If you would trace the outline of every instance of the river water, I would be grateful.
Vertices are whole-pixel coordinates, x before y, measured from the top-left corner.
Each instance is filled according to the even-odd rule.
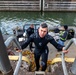
[[[47,21],[49,21],[54,24],[65,25],[63,24],[72,25],[70,26],[75,25],[76,25],[76,12],[42,12],[44,13],[38,12],[0,12],[0,26],[2,33],[7,34],[5,33],[12,34],[13,34],[12,29],[17,26],[21,26],[21,28],[24,24],[29,23],[39,23]]]

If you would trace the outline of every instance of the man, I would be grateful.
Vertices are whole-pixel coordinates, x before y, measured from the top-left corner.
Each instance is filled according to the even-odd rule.
[[[63,31],[60,31],[60,36],[59,34],[60,40],[59,38],[58,43],[62,45],[63,46],[65,46],[64,43],[66,41],[68,34],[68,26],[66,25],[63,26]]]
[[[37,33],[32,34],[28,39],[29,40],[25,41],[25,43],[21,45],[22,49],[26,48],[30,42],[34,42],[35,46],[34,55],[36,66],[36,71],[38,71],[40,67],[39,62],[41,55],[42,57],[42,61],[41,65],[42,67],[42,71],[45,71],[47,66],[48,54],[49,51],[48,50],[47,44],[50,42],[51,44],[55,46],[58,50],[59,51],[63,51],[64,53],[68,52],[68,50],[64,50],[63,47],[64,46],[59,45],[53,38],[53,37],[48,34],[48,28],[46,23],[42,23],[39,28]],[[19,49],[18,51],[20,51]]]
[[[27,36],[28,39],[32,33],[33,35],[34,31],[34,25],[32,23],[29,28],[26,30]],[[32,52],[32,42],[30,42],[29,47]]]

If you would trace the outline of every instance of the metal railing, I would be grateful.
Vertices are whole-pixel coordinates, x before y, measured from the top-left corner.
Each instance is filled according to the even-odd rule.
[[[13,41],[20,50],[21,48],[19,44],[19,43],[14,36],[12,36],[8,38],[5,42],[6,47],[8,48],[11,42]],[[18,75],[18,74],[20,67],[22,59],[22,53],[20,51],[19,56],[19,60],[18,61],[15,69],[13,75]],[[65,62],[64,57],[65,55],[62,51],[62,57],[61,55],[62,60],[62,64],[64,75],[68,75],[68,73]],[[64,48],[66,50],[70,47],[73,42],[76,46],[76,38],[72,38]]]
[[[61,59],[62,57],[62,64],[64,75],[69,75],[67,70],[64,58],[65,55],[62,51]],[[67,50],[71,45],[73,42],[76,46],[76,38],[72,38],[64,48],[64,50]]]
[[[12,36],[8,38],[5,42],[6,47],[8,48],[10,44],[12,41],[16,44],[17,48],[21,50],[21,45],[20,47],[19,43],[15,37],[16,36]],[[18,75],[19,70],[21,65],[22,57],[22,52],[19,52],[19,60],[18,61],[15,69],[13,75]]]
[[[20,51],[19,56],[19,60],[18,61],[15,69],[13,75],[18,75],[19,70],[21,65],[22,59],[22,53]]]
[[[0,29],[0,71],[1,71],[3,75],[12,75],[13,74],[13,70],[10,63],[7,52],[6,47],[4,43],[3,37]]]
[[[21,48],[18,42],[15,37],[9,37],[5,42],[6,46],[8,47],[10,45],[11,41],[14,41],[19,49],[21,49]],[[20,51],[19,55],[19,59],[16,67],[14,71],[13,75],[18,75],[18,72],[21,64],[22,58],[22,53]],[[64,75],[68,75],[68,73],[65,62],[64,57],[65,55],[62,51],[61,59],[62,57],[62,64]],[[73,40],[72,38],[64,48],[66,50],[70,47],[73,42],[74,42],[76,46],[76,39],[74,37]]]

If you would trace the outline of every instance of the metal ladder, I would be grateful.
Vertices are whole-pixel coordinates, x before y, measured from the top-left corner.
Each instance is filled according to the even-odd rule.
[[[67,70],[64,58],[65,55],[62,51],[61,59],[62,57],[62,64],[64,75],[69,75]],[[72,44],[73,42],[76,46],[76,38],[72,38],[65,47],[64,49],[67,50]],[[76,71],[76,70],[75,69],[75,71]]]
[[[10,45],[11,41],[14,41],[14,43],[16,44],[19,49],[21,49],[20,45],[19,45],[19,42],[16,40],[16,38],[13,36],[10,37],[4,42],[4,44],[3,44],[3,38],[0,30],[0,37],[1,37],[1,45],[4,45],[5,43],[6,47],[8,47]],[[12,72],[10,75],[18,75],[19,69],[21,65],[21,61],[22,61],[22,53],[21,52],[19,53],[19,59],[17,63],[16,68],[15,68],[14,73]],[[64,75],[68,75],[68,72],[66,67],[65,60],[64,60],[64,56],[66,55],[62,52],[61,58],[62,58],[62,67],[63,67],[63,72],[64,72]],[[72,43],[74,43],[76,45],[76,38],[73,38],[68,42],[68,44],[63,48],[66,50],[71,46]],[[6,66],[3,66],[3,67],[1,66],[0,70],[2,68],[2,70],[5,72],[6,75],[8,75],[8,74],[6,74],[7,73],[10,72],[10,70],[9,67],[11,67],[11,65],[9,64],[9,60],[7,60],[8,63],[7,65],[9,64],[9,66],[6,68]],[[39,74],[40,75],[41,74],[42,75],[42,74],[45,75],[45,72],[35,72],[35,75]],[[5,65],[2,63],[4,61],[4,59],[1,60],[0,62],[0,65]],[[2,51],[3,47],[2,47],[2,49],[0,50],[0,53]],[[0,55],[0,58],[4,58]],[[6,55],[7,56],[6,52],[4,55]],[[6,50],[5,50],[6,51]],[[13,73],[13,74],[12,74]]]

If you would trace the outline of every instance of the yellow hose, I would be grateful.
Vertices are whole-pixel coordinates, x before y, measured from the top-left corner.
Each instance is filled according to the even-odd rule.
[[[52,64],[63,61],[60,59],[62,58],[54,58],[54,59],[50,61],[48,59],[49,64]],[[30,61],[27,57],[23,56],[22,55],[22,60],[28,63],[29,65],[30,63]],[[67,58],[66,56],[65,61],[68,62],[74,62],[75,58]],[[19,56],[9,56],[9,59],[12,60],[18,60]]]
[[[34,71],[36,66],[35,63],[34,58],[34,54],[32,53],[28,50],[27,50],[22,53],[23,57],[22,55],[22,60],[26,62],[30,65],[30,70],[33,71]],[[57,57],[51,60],[48,60],[47,62],[47,66],[49,66],[55,63],[60,62],[63,60],[59,57]],[[74,62],[75,58],[71,58],[65,57],[65,59],[63,59],[67,62]],[[16,60],[16,62],[19,58],[19,56],[11,56],[10,54],[9,59],[12,60]]]
[[[51,64],[58,63],[56,62],[61,62],[62,61],[61,58],[54,58],[51,62]],[[75,58],[67,58],[66,56],[65,61],[68,62],[74,62]]]
[[[9,56],[9,60],[18,60],[19,58],[19,56]],[[30,63],[30,61],[27,57],[23,56],[22,55],[22,60],[28,63],[29,65]]]

